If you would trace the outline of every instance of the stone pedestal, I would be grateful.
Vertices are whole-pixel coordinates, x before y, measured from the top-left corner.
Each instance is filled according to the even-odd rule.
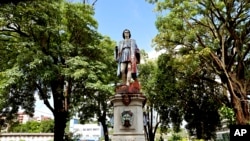
[[[114,109],[114,131],[112,139],[112,141],[145,141],[145,138],[143,124],[143,109],[142,109],[146,99],[144,95],[140,94],[134,94],[128,93],[130,94],[117,94],[111,98],[111,101],[113,105]]]

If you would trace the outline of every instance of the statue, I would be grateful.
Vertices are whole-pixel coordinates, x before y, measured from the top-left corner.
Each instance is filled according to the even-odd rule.
[[[117,75],[122,78],[122,85],[126,85],[129,86],[135,81],[137,81],[137,64],[141,63],[140,62],[140,52],[134,39],[131,39],[131,34],[129,30],[127,29],[125,29],[122,34],[124,40],[120,41],[118,45],[119,46],[116,46],[115,56],[116,60],[118,63]]]

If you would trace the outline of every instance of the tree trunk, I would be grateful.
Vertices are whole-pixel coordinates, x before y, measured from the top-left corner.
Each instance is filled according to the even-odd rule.
[[[108,128],[106,124],[106,121],[102,121],[101,123],[103,128],[104,136],[105,141],[109,141],[109,137]]]
[[[65,130],[67,119],[67,113],[65,112],[55,112],[54,117],[54,141],[63,141],[64,139]]]
[[[150,139],[148,140],[153,141],[154,141],[155,137],[153,133],[151,131],[149,137]]]
[[[153,109],[154,108],[150,107],[150,120],[149,133],[149,141],[154,141],[155,137],[154,130],[155,130],[157,129],[154,129],[153,120]]]
[[[241,99],[233,94],[231,94],[232,103],[235,114],[236,120],[236,124],[243,125],[249,124],[250,117],[249,114],[249,105],[247,99],[248,98],[243,98]]]
[[[105,141],[109,141],[109,138],[108,127],[106,123],[107,109],[107,104],[104,99],[99,99],[98,102],[98,107],[103,107],[101,108],[100,109],[100,110],[97,115],[98,117],[98,122],[100,122],[102,126],[103,130],[104,136]],[[98,93],[98,98],[99,96],[99,91]]]
[[[159,122],[157,122],[154,128],[153,122],[154,118],[153,120],[153,108],[151,107],[147,107],[147,109],[149,109],[147,113],[145,113],[146,115],[146,125],[144,125],[144,131],[146,135],[146,140],[150,141],[154,141],[155,140],[155,136],[157,128],[158,128]]]
[[[243,125],[249,124],[250,119],[248,99],[247,98],[247,89],[244,88],[244,81],[237,80],[236,76],[231,74],[230,73],[230,78],[227,84],[231,99],[231,101],[235,114],[236,120],[236,124]]]
[[[54,117],[54,141],[63,141],[64,139],[65,130],[67,119],[68,121],[68,113],[69,115],[68,108],[68,103],[67,99],[64,95],[64,93],[67,95],[67,92],[65,93],[64,88],[64,77],[60,76],[62,77],[59,76],[57,80],[52,81],[51,86],[53,96],[54,106],[54,113],[53,111]]]
[[[235,39],[235,48],[237,52],[238,50],[237,54],[234,50],[232,50],[234,54],[233,55],[230,61],[231,63],[226,63],[225,57],[226,58],[230,57],[228,56],[222,56],[222,60],[220,60],[220,57],[212,53],[211,54],[212,57],[217,70],[221,72],[220,75],[222,82],[223,83],[227,85],[227,88],[229,92],[230,96],[231,103],[233,107],[236,119],[236,124],[244,125],[249,124],[250,119],[248,99],[247,98],[248,87],[250,87],[249,80],[245,75],[246,66],[244,64],[244,54],[244,50],[242,49],[243,45],[243,41],[242,41],[237,37],[233,36],[232,39]],[[225,55],[229,52],[223,48],[226,46],[222,46],[222,53]],[[229,40],[229,43],[231,43],[231,40]],[[237,58],[234,57],[237,55]],[[247,52],[249,51],[245,52],[245,53],[249,53]],[[231,62],[231,60],[235,60],[233,61]],[[223,44],[225,43],[224,41]],[[238,65],[233,65],[236,64]]]
[[[101,114],[98,120],[102,125],[103,129],[104,137],[105,141],[109,141],[109,138],[108,127],[106,123],[106,112],[104,109],[102,116]]]
[[[146,140],[147,141],[149,141],[148,130],[147,129],[147,125],[144,125],[144,132]]]

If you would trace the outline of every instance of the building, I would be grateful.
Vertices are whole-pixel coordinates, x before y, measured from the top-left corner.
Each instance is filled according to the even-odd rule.
[[[19,112],[18,114],[17,121],[18,119],[19,123],[23,123],[24,124],[29,121],[38,121],[39,122],[44,120],[48,120],[53,119],[51,117],[40,115],[41,116],[31,117],[29,115],[24,113],[25,112]]]
[[[39,121],[50,120],[53,118],[47,116],[41,115],[33,117],[33,120],[41,122]]]
[[[78,137],[80,141],[99,141],[103,136],[103,130],[101,125],[96,123],[94,124],[79,124],[78,120],[76,119],[71,119],[70,122],[70,129],[69,129],[72,134],[73,132],[73,136]]]
[[[18,117],[17,118],[19,122],[19,123],[23,123],[24,124],[28,121],[32,120],[32,118],[28,115],[23,112],[19,112],[21,113],[18,113]]]

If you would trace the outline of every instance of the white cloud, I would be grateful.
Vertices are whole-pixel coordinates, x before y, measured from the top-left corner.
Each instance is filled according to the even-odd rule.
[[[149,52],[148,51],[148,55],[149,59],[157,59],[160,54],[161,56],[161,54],[166,52],[167,51],[163,50],[158,51],[153,50]]]
[[[152,50],[148,52],[147,51],[148,57],[148,59],[151,60],[156,60],[160,54],[161,55],[163,53],[165,53],[165,50],[155,51],[156,50]],[[145,62],[145,60],[141,59],[141,62],[139,63],[144,64]]]

